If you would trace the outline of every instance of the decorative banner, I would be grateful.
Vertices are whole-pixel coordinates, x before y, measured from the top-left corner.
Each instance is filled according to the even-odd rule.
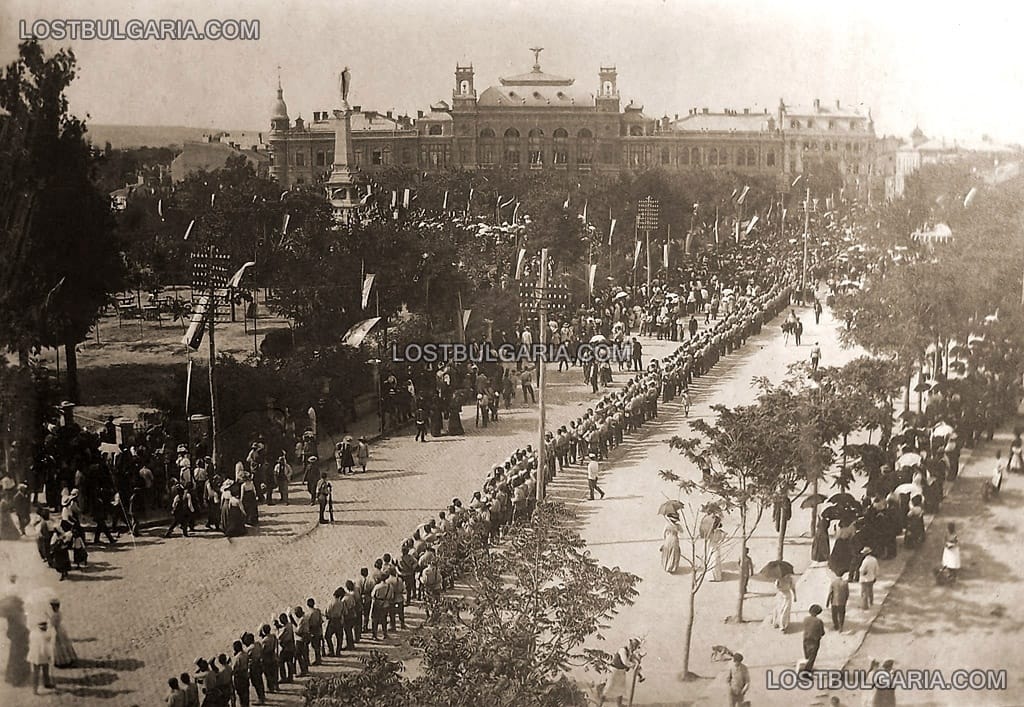
[[[400,216],[400,211],[396,208],[393,212],[393,220],[398,220]]]
[[[216,193],[211,193],[210,198],[210,206],[213,207],[214,205]]]
[[[187,365],[186,392],[185,390],[185,415],[187,420],[190,397],[190,393],[193,365],[193,361],[189,358]]]
[[[772,210],[774,205],[774,200],[770,203],[769,208],[766,217],[766,221],[770,222]]]
[[[521,204],[517,199],[515,206],[512,219],[512,223],[513,225],[517,223],[518,213]]]
[[[794,180],[791,185],[791,188],[796,186],[797,183],[801,180],[803,175],[798,175]]]
[[[448,204],[449,192],[446,190],[444,194],[443,203],[443,210],[447,212],[448,206]]]
[[[504,202],[499,204],[499,209],[503,209],[510,205],[516,200],[514,196],[510,196],[508,200]],[[499,197],[499,203],[500,201],[500,197]]]
[[[363,281],[362,288],[362,295],[361,300],[362,304],[362,308],[364,311],[367,307],[373,283],[375,278],[375,274],[366,274]]]
[[[467,201],[467,213],[470,209],[470,208],[474,192],[474,190],[471,186],[469,193]]]
[[[232,289],[237,289],[244,274],[247,269],[256,265],[254,261],[244,263],[228,282],[228,287]]]
[[[162,222],[164,219],[164,215],[162,205],[162,199],[158,200],[158,214],[160,217]]]
[[[758,216],[755,214],[748,223],[743,236],[748,236],[751,232],[754,226],[758,221]]]
[[[977,187],[972,187],[968,193],[965,197],[964,202],[964,208],[968,208],[971,204],[975,198],[978,192]]]
[[[685,240],[684,251],[685,254],[689,255],[691,251],[692,247],[692,240],[694,236],[694,232],[691,230],[687,235]]]
[[[611,246],[612,244],[613,235],[616,223],[616,219],[611,219],[610,224],[609,234],[608,241],[608,245]]]
[[[570,196],[567,192],[567,196],[565,201],[563,205],[563,210],[568,210],[570,202]]]
[[[360,205],[365,206],[368,202],[372,195],[372,191],[368,187],[367,192],[360,200]]]
[[[633,268],[636,269],[637,267],[642,247],[642,241],[637,240],[635,248]]]
[[[285,214],[283,221],[282,234],[283,235],[287,234],[290,218],[290,214]]]
[[[737,200],[737,203],[741,205],[743,204],[747,195],[749,191],[749,186],[744,186],[744,187]]]
[[[588,201],[585,201],[585,203],[582,215],[582,219],[584,224],[586,224],[587,223],[587,219]]]
[[[254,204],[256,203],[258,196],[258,194],[254,194],[253,197],[252,202],[250,203]]]
[[[716,216],[714,228],[715,243],[717,246],[720,242],[719,229],[719,216],[718,209],[716,206]]]
[[[207,319],[207,311],[209,300],[209,296],[203,296],[198,301],[192,312],[190,324],[181,342],[191,349],[197,351],[202,343]]]
[[[518,254],[515,275],[515,280],[519,280],[521,278],[524,261],[526,253],[526,248],[521,248]]]
[[[380,317],[374,317],[358,322],[350,328],[342,338],[342,344],[358,348],[368,334],[381,319]]]
[[[190,235],[195,223],[195,220],[193,219],[188,226],[184,236],[184,240],[187,241]]]
[[[597,268],[597,264],[593,264],[589,266],[588,281],[588,291],[591,295],[594,289],[595,280]]]
[[[410,189],[406,188],[403,193],[403,198],[402,205],[404,209],[409,209],[410,203]]]
[[[279,201],[283,201],[285,197],[289,192],[290,191],[286,190],[281,193]]]
[[[734,222],[734,235],[736,243],[740,243],[741,238],[740,233],[740,224],[738,220]]]
[[[782,209],[782,217],[783,221],[785,221],[788,211],[787,209],[783,208]]]
[[[465,331],[471,316],[472,310],[468,309],[463,311],[462,323],[463,331]]]
[[[666,270],[669,268],[669,244],[667,243],[663,245],[663,263]]]
[[[391,205],[391,209],[395,209],[397,205],[397,192],[396,190],[392,190]]]

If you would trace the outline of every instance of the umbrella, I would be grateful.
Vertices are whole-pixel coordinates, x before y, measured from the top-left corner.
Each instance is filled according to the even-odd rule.
[[[858,503],[854,496],[845,492],[835,494],[828,499],[829,503],[840,505],[857,505]]]
[[[769,580],[778,579],[784,576],[795,574],[793,566],[789,562],[777,560],[773,560],[766,564],[757,575]]]
[[[908,494],[912,496],[919,495],[923,495],[923,491],[921,487],[913,483],[906,483],[898,485],[894,490],[894,493],[898,495],[906,495]]]
[[[826,522],[831,522],[837,520],[852,519],[856,517],[855,510],[847,506],[830,506],[821,513],[821,519]]]
[[[935,427],[932,432],[932,437],[947,437],[954,432],[953,427],[945,423],[941,423]]]
[[[670,513],[675,513],[686,507],[685,504],[677,500],[670,500],[661,504],[658,509],[658,515],[667,515]]]
[[[628,298],[628,294],[627,293],[623,291],[624,292],[619,292],[613,297],[613,301],[615,301]]]
[[[821,494],[814,493],[804,498],[800,505],[800,508],[805,509],[811,508],[821,504],[827,499]]]
[[[918,393],[930,391],[932,385],[928,382],[923,380],[917,384],[914,388],[914,392],[918,392]]]
[[[922,460],[921,456],[919,454],[912,452],[906,452],[897,459],[895,466],[898,469],[911,466],[916,466],[920,464]]]
[[[964,346],[958,344],[951,347],[949,351],[949,355],[955,358],[965,355],[969,352]]]
[[[602,335],[596,335],[590,339],[590,343],[607,343],[607,338]]]

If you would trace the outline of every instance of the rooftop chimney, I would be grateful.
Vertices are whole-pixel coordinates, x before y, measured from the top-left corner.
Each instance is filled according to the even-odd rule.
[[[750,109],[748,108],[744,108],[744,115],[749,115],[750,113]]]
[[[353,111],[356,113],[361,113],[361,105],[357,105],[353,106]]]
[[[835,106],[837,110],[839,110],[841,106],[840,105],[840,101],[841,100],[837,99],[835,101]]]
[[[417,118],[422,118],[424,117],[424,113],[423,110],[417,110]]]
[[[386,112],[386,116],[388,119],[392,119],[393,117],[392,110],[391,112],[390,110]]]
[[[705,107],[702,110],[703,114],[707,115],[709,112],[709,108]]]
[[[814,100],[814,108],[816,111],[820,111],[820,99],[816,98]]]

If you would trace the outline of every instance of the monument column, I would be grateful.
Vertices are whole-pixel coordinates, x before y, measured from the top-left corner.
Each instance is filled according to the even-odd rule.
[[[339,79],[339,86],[341,97],[341,109],[333,111],[334,118],[335,138],[334,160],[331,173],[326,184],[327,197],[332,206],[335,217],[344,223],[350,223],[360,204],[358,185],[358,175],[354,162],[354,153],[351,132],[351,112],[347,100],[350,84],[350,74],[347,66],[342,72]]]

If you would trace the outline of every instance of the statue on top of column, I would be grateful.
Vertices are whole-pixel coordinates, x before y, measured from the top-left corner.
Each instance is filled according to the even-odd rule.
[[[347,98],[350,90],[351,80],[351,75],[348,67],[345,66],[339,76],[339,89],[343,105],[347,105]]]

